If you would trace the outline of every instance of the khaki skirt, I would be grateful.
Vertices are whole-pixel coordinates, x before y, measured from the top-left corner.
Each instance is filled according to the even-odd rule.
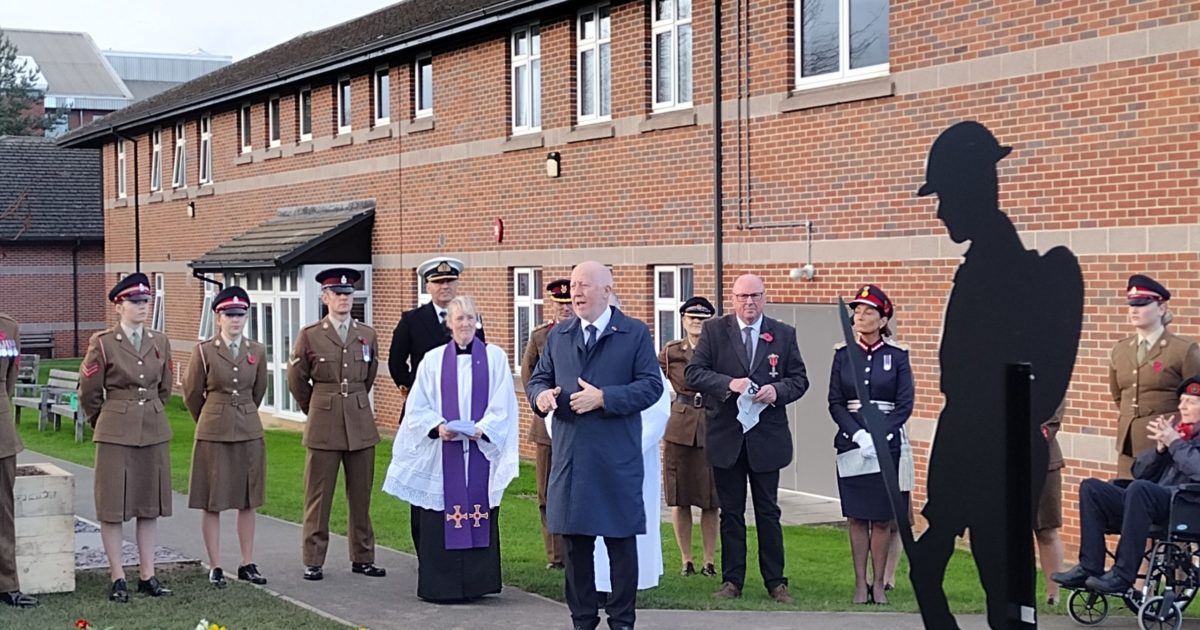
[[[667,506],[695,506],[703,510],[720,508],[720,503],[716,492],[714,475],[711,466],[706,459],[703,447],[686,446],[666,441],[664,452],[664,488]]]
[[[1043,488],[1040,496],[1036,518],[1036,525],[1035,529],[1040,530],[1061,528],[1063,523],[1062,512],[1062,470],[1058,469],[1047,472]]]
[[[189,486],[189,508],[217,512],[232,509],[248,509],[261,507],[264,502],[265,470],[265,450],[263,438],[238,442],[221,442],[197,440],[194,445],[192,464]]]
[[[101,442],[96,442],[94,493],[97,519],[102,522],[123,522],[136,518],[152,518],[170,516],[172,512],[169,442],[141,447],[130,446]]]

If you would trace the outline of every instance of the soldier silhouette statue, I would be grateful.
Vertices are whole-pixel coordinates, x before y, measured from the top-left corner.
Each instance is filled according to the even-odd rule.
[[[913,586],[926,628],[958,628],[941,584],[957,537],[967,532],[986,598],[988,622],[991,628],[1034,627],[1032,518],[1047,468],[1048,446],[1039,426],[1052,416],[1066,393],[1077,353],[1083,310],[1083,281],[1076,257],[1065,247],[1056,247],[1043,254],[1025,248],[1012,221],[999,208],[997,162],[1011,153],[980,123],[966,120],[944,130],[933,143],[927,160],[926,181],[917,195],[938,195],[938,215],[955,243],[971,242],[953,279],[939,352],[940,388],[945,398],[929,460],[926,503],[921,511],[929,526],[909,551]],[[1006,392],[1010,364],[1030,364],[1027,411],[1012,403]],[[1012,587],[1010,558],[1028,561],[1028,590]],[[1009,468],[1010,453],[1021,453],[1029,449],[1028,471]],[[1030,440],[1027,446],[1009,438],[1013,429]],[[1014,479],[1031,481],[1024,488],[1008,486]]]

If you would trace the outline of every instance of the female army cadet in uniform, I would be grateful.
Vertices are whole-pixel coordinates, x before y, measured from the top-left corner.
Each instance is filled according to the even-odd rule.
[[[94,430],[95,454],[95,506],[112,580],[109,600],[124,603],[129,599],[122,559],[122,522],[137,518],[137,542],[140,559],[138,591],[154,597],[172,594],[156,577],[154,563],[158,518],[172,515],[169,442],[172,436],[163,407],[171,395],[172,377],[171,353],[167,335],[144,327],[152,290],[144,273],[131,273],[108,292],[121,322],[113,328],[93,335],[80,369],[80,407]]]
[[[250,301],[245,289],[228,286],[213,301],[218,334],[194,347],[183,380],[184,402],[197,424],[189,489],[189,508],[203,510],[202,533],[210,563],[210,582],[219,589],[227,586],[220,560],[220,511],[237,509],[237,528],[241,553],[238,579],[258,584],[266,584],[253,561],[255,510],[264,503],[265,455],[262,425],[257,412],[267,389],[268,376],[265,346],[242,337]]]

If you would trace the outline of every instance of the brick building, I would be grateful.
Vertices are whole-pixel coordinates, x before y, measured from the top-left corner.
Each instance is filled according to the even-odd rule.
[[[911,347],[918,388],[913,426],[919,478],[939,407],[937,350],[945,299],[963,248],[947,239],[930,198],[915,198],[929,144],[940,130],[962,119],[979,119],[1016,150],[1000,164],[1001,202],[1030,247],[1072,246],[1088,282],[1085,327],[1063,435],[1069,490],[1081,477],[1113,471],[1115,413],[1106,386],[1108,348],[1128,331],[1121,292],[1129,272],[1150,272],[1172,288],[1177,333],[1198,335],[1200,152],[1200,3],[1174,0],[1070,2],[764,1],[655,0],[606,3],[408,0],[359,19],[302,36],[65,135],[66,145],[102,148],[107,268],[109,280],[135,267],[133,182],[140,182],[141,267],[155,276],[164,324],[180,364],[211,324],[200,314],[214,287],[198,276],[243,284],[258,299],[254,331],[271,344],[274,389],[265,412],[301,421],[282,389],[287,351],[298,326],[319,316],[313,276],[320,263],[348,262],[366,270],[359,308],[386,344],[400,313],[424,298],[414,267],[429,256],[445,252],[469,263],[460,290],[478,298],[490,337],[517,360],[529,328],[542,318],[540,286],[585,258],[611,263],[625,309],[651,323],[659,345],[680,333],[674,310],[691,293],[713,296],[739,273],[755,270],[767,281],[772,314],[797,325],[814,390],[791,411],[798,457],[781,479],[785,488],[825,495],[834,493],[832,427],[824,404],[832,346],[839,336],[833,301],[866,281],[882,284],[896,302],[898,336]],[[375,400],[380,424],[395,424],[402,399],[382,374]],[[313,231],[289,244],[258,248],[292,220]],[[816,278],[794,282],[788,272],[810,262]],[[1068,534],[1078,524],[1068,490]]]

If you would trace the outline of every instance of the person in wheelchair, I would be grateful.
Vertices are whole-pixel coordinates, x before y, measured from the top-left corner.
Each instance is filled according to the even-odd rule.
[[[1067,588],[1084,589],[1105,594],[1123,594],[1132,586],[1142,561],[1151,525],[1165,526],[1169,516],[1172,490],[1183,484],[1200,482],[1200,428],[1196,424],[1200,417],[1200,377],[1191,377],[1178,386],[1179,422],[1174,424],[1171,417],[1159,416],[1148,424],[1148,436],[1155,446],[1138,454],[1132,467],[1133,480],[1127,487],[1093,478],[1084,480],[1079,489],[1081,536],[1078,565],[1069,571],[1052,574],[1052,580]],[[1120,535],[1114,566],[1105,573],[1105,532],[1119,529]]]

